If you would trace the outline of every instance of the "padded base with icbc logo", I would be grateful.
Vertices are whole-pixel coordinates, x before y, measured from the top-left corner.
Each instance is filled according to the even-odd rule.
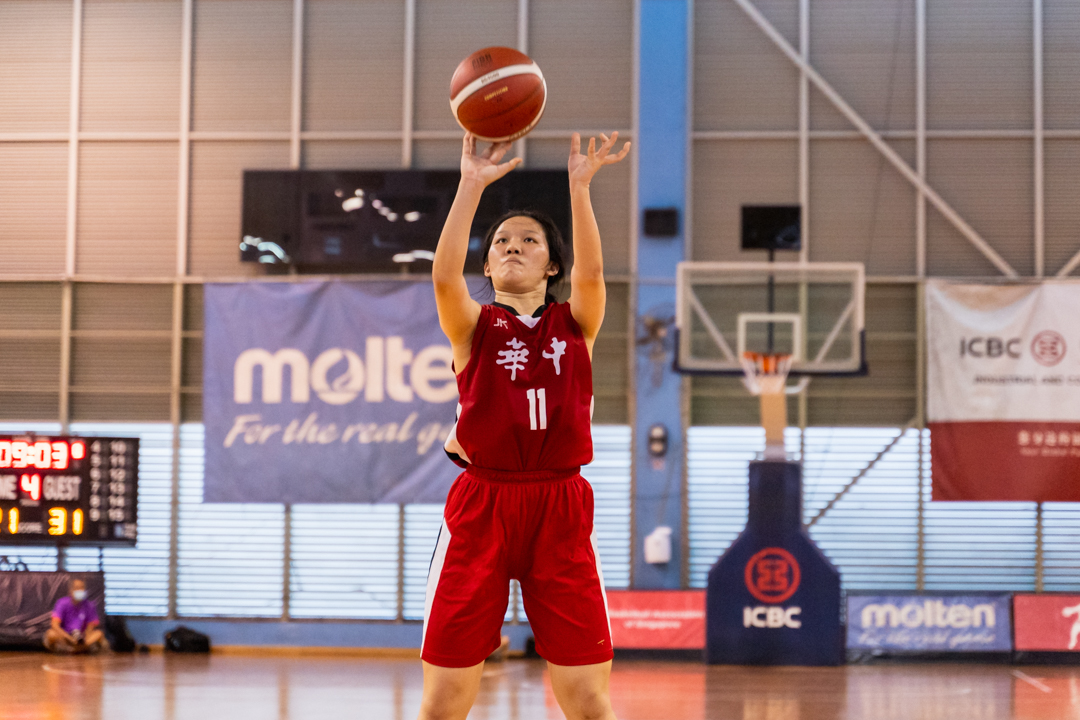
[[[845,659],[840,620],[840,574],[809,538],[801,523],[801,466],[793,462],[751,462],[750,466],[748,522],[745,530],[709,571],[706,604],[707,643],[706,658],[709,663],[775,665],[837,665]]]
[[[421,658],[440,667],[468,667],[478,664],[499,646],[511,579],[519,579],[524,607],[535,638],[537,652],[552,664],[574,666],[605,662],[613,658],[606,600],[593,523],[594,502],[592,488],[577,471],[501,472],[470,467],[453,483],[429,573]]]

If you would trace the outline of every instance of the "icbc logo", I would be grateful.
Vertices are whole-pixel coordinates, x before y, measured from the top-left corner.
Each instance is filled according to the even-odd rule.
[[[799,564],[790,552],[778,547],[772,547],[761,550],[752,556],[745,567],[745,583],[751,595],[763,603],[781,603],[791,597],[797,590],[801,579]]]
[[[1031,346],[1032,353],[1037,362],[1048,367],[1056,365],[1064,358],[1066,351],[1066,345],[1064,337],[1056,332],[1048,330],[1038,333],[1035,337]]]

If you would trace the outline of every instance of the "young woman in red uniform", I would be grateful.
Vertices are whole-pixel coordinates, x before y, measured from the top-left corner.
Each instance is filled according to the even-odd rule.
[[[605,596],[593,528],[593,494],[578,468],[591,461],[592,349],[604,316],[606,299],[600,237],[589,194],[590,180],[601,167],[621,161],[629,151],[629,143],[613,154],[617,133],[591,140],[583,155],[579,135],[574,133],[568,165],[572,214],[574,259],[569,303],[551,303],[547,288],[563,274],[561,240],[554,225],[540,214],[512,214],[489,231],[484,271],[494,285],[495,304],[481,306],[471,297],[463,275],[471,225],[484,188],[516,167],[521,159],[500,163],[511,145],[501,142],[478,155],[474,136],[465,135],[459,187],[436,250],[433,279],[441,327],[451,341],[460,397],[457,423],[446,447],[466,468],[450,491],[428,581],[422,653],[425,680],[420,720],[465,719],[478,691],[485,658],[498,647],[510,580],[518,578],[538,653],[548,661],[553,691],[567,719],[614,719],[607,693],[612,651]]]

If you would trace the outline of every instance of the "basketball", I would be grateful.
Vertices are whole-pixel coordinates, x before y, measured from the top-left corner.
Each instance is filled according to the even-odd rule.
[[[512,141],[522,137],[533,129],[542,115],[546,104],[546,84],[539,66],[525,54],[508,47],[488,47],[472,53],[459,64],[451,79],[450,94],[451,110],[460,126],[482,140],[492,142]]]

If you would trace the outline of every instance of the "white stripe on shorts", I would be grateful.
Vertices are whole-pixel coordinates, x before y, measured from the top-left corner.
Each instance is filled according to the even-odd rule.
[[[604,603],[605,611],[605,617],[607,621],[610,639],[611,635],[610,615],[606,593],[605,584],[601,567],[600,555],[598,550],[596,529],[594,524],[590,539],[591,544],[595,560],[597,574]]]
[[[426,588],[426,594],[421,654],[426,640],[426,633],[435,595],[451,536],[444,517],[429,570]]]

